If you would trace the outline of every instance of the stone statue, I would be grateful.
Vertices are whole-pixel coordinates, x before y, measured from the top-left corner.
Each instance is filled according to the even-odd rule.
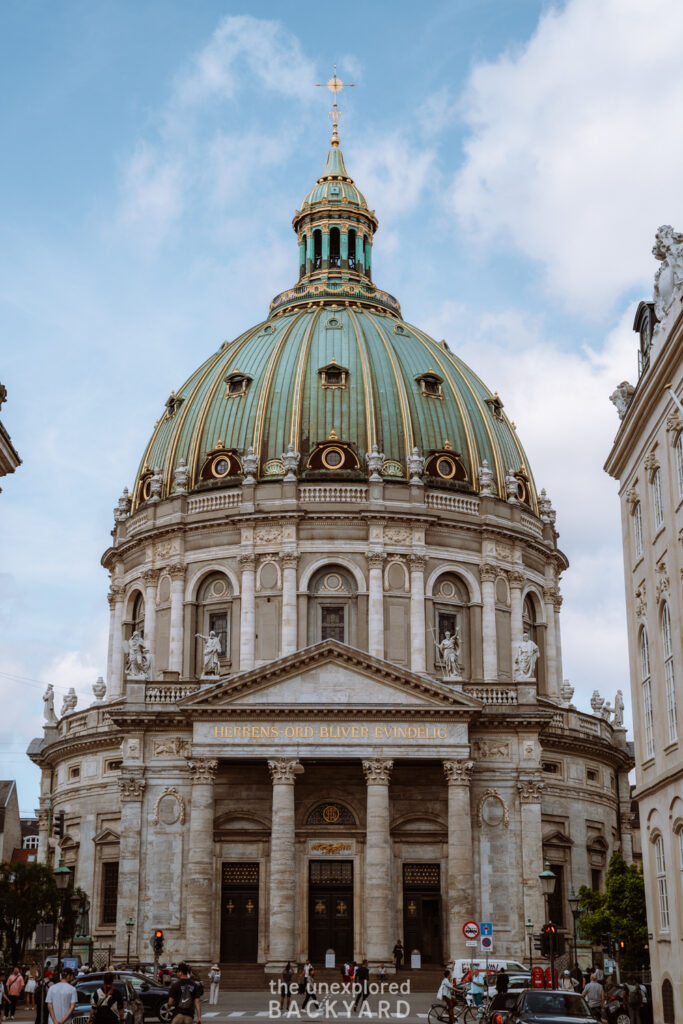
[[[480,494],[494,494],[493,490],[491,486],[494,475],[492,471],[489,467],[488,461],[484,459],[478,471],[480,483]]]
[[[175,484],[176,493],[186,493],[188,489],[189,471],[185,458],[181,458],[174,472]]]
[[[123,521],[129,516],[131,507],[131,500],[128,489],[124,487],[122,494],[119,498],[116,506],[114,510],[114,519],[116,523]]]
[[[374,443],[371,451],[366,453],[365,459],[370,471],[370,480],[377,481],[381,481],[380,471],[383,465],[385,456],[383,452],[379,452],[378,444]]]
[[[536,663],[539,656],[539,648],[530,638],[528,633],[524,632],[523,637],[521,642],[517,644],[514,659],[514,679],[516,682],[531,681],[535,681],[536,677],[535,672]]]
[[[460,638],[459,631],[456,626],[454,634],[445,631],[444,638],[441,642],[437,644],[441,665],[444,671],[444,679],[450,679],[461,680],[461,666],[458,660],[458,655],[460,648]]]
[[[159,468],[155,468],[150,479],[150,502],[157,502],[161,500],[163,480],[163,476]]]
[[[407,463],[410,476],[410,482],[414,484],[422,484],[422,476],[424,465],[424,458],[420,455],[418,447],[414,447],[411,454],[407,459]]]
[[[603,706],[605,702],[604,699],[600,695],[597,689],[593,691],[590,703],[593,712],[596,716],[600,715]]]
[[[77,697],[74,687],[70,687],[64,698],[60,714],[60,718],[69,712],[75,710],[77,703]]]
[[[87,896],[84,896],[78,911],[75,927],[74,938],[79,939],[89,938],[90,932],[90,924],[89,920],[90,902]]]
[[[623,728],[624,720],[624,704],[623,693],[621,689],[616,692],[614,707],[614,715],[613,724],[615,728]]]
[[[100,703],[104,700],[107,688],[101,675],[92,686],[92,690],[97,702]]]
[[[247,453],[242,459],[245,476],[245,482],[255,482],[259,463],[259,456],[255,454],[254,448],[250,447]]]
[[[505,480],[507,497],[507,501],[511,503],[518,503],[518,482],[517,478],[514,474],[514,472],[510,467],[506,476]]]
[[[662,266],[656,271],[653,297],[656,316],[660,322],[664,320],[672,305],[673,301],[683,282],[683,234],[674,231],[670,225],[662,225],[657,230],[652,252],[656,259],[662,261]]]
[[[550,499],[548,498],[546,490],[543,488],[538,497],[538,502],[539,514],[542,521],[546,522],[550,522],[550,513],[552,510],[552,505]]]
[[[299,452],[294,450],[294,445],[290,441],[286,452],[281,453],[281,459],[284,465],[286,472],[284,479],[288,481],[296,480],[297,471],[301,456]]]
[[[219,657],[222,653],[220,639],[212,629],[207,637],[201,634],[195,634],[196,637],[204,641],[203,664],[203,669],[201,678],[217,678],[220,674],[220,666]]]
[[[610,400],[616,407],[620,420],[623,420],[630,404],[632,400],[635,389],[629,382],[623,381],[616,387],[614,392],[610,396]]]
[[[44,716],[46,725],[56,725],[57,720],[54,709],[54,688],[53,684],[48,684],[43,696],[44,706]]]
[[[123,646],[126,656],[126,678],[132,680],[150,680],[152,676],[152,661],[150,651],[148,646],[140,635],[138,631],[134,631],[129,641],[124,641]]]

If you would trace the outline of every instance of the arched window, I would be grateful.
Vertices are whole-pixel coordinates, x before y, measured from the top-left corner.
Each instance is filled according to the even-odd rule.
[[[313,233],[313,269],[316,270],[321,268],[322,264],[322,233],[320,229],[316,229]]]
[[[660,834],[655,841],[655,861],[659,910],[659,915],[660,931],[665,932],[669,932],[669,910],[665,855],[664,848],[663,838]]]
[[[348,231],[348,266],[350,270],[356,270],[356,232],[353,228]]]
[[[356,631],[356,590],[355,579],[345,570],[333,564],[318,571],[312,579],[309,588],[309,642],[314,643],[322,640],[331,639],[353,645]]]
[[[538,636],[536,611],[533,599],[528,593],[524,600],[523,607],[523,632],[528,634],[530,639],[538,645]]]
[[[657,529],[664,523],[664,511],[662,490],[661,477],[661,470],[657,468],[652,477],[654,512],[655,525]]]
[[[678,494],[679,498],[683,498],[683,431],[678,436],[675,446],[676,462],[677,468]]]
[[[651,678],[648,639],[644,628],[640,635],[640,652],[641,678],[643,701],[643,710],[646,759],[654,756],[653,724]]]
[[[330,230],[330,267],[340,267],[340,231],[338,227],[332,227]]]
[[[457,664],[457,674],[466,679],[470,678],[469,607],[469,593],[461,579],[453,573],[445,573],[438,578],[434,586],[433,594],[434,606],[434,622],[437,646],[446,639],[446,634],[456,638],[455,652]],[[437,648],[436,657],[437,666],[445,667],[443,657]]]
[[[144,620],[145,612],[144,599],[142,593],[137,593],[133,602],[132,621],[132,632],[138,632],[141,637],[144,637]]]
[[[230,640],[232,590],[229,579],[222,573],[216,571],[204,579],[199,589],[197,599],[197,619],[195,632],[207,637],[212,630],[220,642],[220,662],[227,665],[230,660]],[[195,655],[196,676],[201,676],[203,668],[204,641],[197,637]]]
[[[642,558],[643,550],[642,519],[642,511],[640,502],[636,502],[633,511],[633,527],[634,549],[636,559]]]
[[[662,983],[662,1002],[663,1024],[675,1024],[675,1012],[673,988],[671,982],[666,978]]]
[[[39,845],[39,836],[35,835],[28,835],[30,836],[25,836],[22,842],[22,849],[37,849]]]
[[[675,690],[674,666],[670,614],[668,603],[665,602],[662,607],[661,622],[662,640],[665,668],[665,685],[669,742],[675,741],[677,737],[677,715]]]

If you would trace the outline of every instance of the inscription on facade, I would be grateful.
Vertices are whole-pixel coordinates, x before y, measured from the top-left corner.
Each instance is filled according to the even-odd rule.
[[[325,724],[307,725],[257,724],[223,724],[213,726],[212,738],[220,740],[240,739],[274,740],[312,740],[316,741],[335,740],[373,740],[425,739],[446,740],[449,734],[446,726],[428,725],[347,725]]]

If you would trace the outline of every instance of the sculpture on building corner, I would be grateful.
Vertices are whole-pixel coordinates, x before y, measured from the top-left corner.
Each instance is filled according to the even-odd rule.
[[[219,677],[220,673],[220,663],[219,658],[222,653],[220,638],[216,635],[215,631],[211,630],[208,637],[198,633],[194,635],[204,642],[202,679],[213,678]]]
[[[77,703],[77,697],[74,687],[70,687],[64,698],[60,714],[60,718],[69,712],[75,710]]]
[[[683,233],[675,232],[671,225],[662,225],[657,230],[652,252],[656,259],[663,262],[655,274],[654,290],[653,294],[655,313],[660,322],[664,320],[670,310],[676,293],[683,284]],[[655,330],[661,330],[659,323]]]
[[[152,660],[150,651],[148,646],[140,635],[138,631],[134,631],[129,641],[123,641],[123,648],[126,655],[126,678],[130,680],[150,680],[152,676]]]
[[[514,660],[514,680],[517,682],[535,681],[536,677],[535,669],[539,654],[539,649],[535,642],[531,640],[528,633],[524,632],[522,640],[516,646]]]
[[[57,721],[54,709],[54,685],[49,683],[43,695],[44,707],[44,716],[46,725],[55,725]]]
[[[460,631],[456,625],[453,635],[449,631],[445,631],[443,638],[439,643],[435,635],[434,640],[436,651],[436,659],[443,672],[443,680],[448,681],[462,681],[462,666],[459,661],[458,656],[461,645]]]
[[[620,420],[623,420],[632,400],[635,389],[629,382],[623,381],[618,385],[610,396],[610,400],[616,407]]]

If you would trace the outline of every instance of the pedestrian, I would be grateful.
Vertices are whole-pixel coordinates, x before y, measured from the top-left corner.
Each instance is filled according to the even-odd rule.
[[[201,986],[191,978],[190,968],[183,962],[178,965],[176,972],[176,980],[172,984],[169,991],[168,1004],[171,1009],[173,1024],[193,1024],[195,1011],[197,1015],[197,1024],[201,1024],[201,1006],[200,1002]]]
[[[51,985],[47,993],[46,1001],[52,1024],[66,1024],[70,1020],[77,1002],[77,994],[76,989],[73,985],[74,971],[68,967],[61,971],[61,979],[58,983]]]
[[[6,977],[5,972],[0,972],[0,1022],[2,1022],[6,1006],[9,1003],[6,995]]]
[[[582,993],[588,1005],[596,1020],[600,1021],[602,1018],[602,1012],[604,1004],[604,990],[597,980],[595,972],[588,983],[584,988]]]
[[[598,983],[604,987],[604,982],[605,976],[602,968],[598,965],[595,969],[594,973],[595,979]]]
[[[641,1020],[642,1024],[652,1024],[652,1008],[649,999],[646,984],[640,983],[641,995],[642,1000],[641,1007]]]
[[[579,965],[575,963],[571,973],[572,978],[576,981],[576,988],[583,988],[584,986],[583,974]]]
[[[384,983],[386,979],[386,971],[384,963],[380,963],[378,970],[378,977],[380,984]]]
[[[470,992],[475,1006],[478,1008],[482,1006],[485,989],[485,980],[478,968],[474,967],[472,973],[472,977],[470,983]]]
[[[450,971],[446,969],[437,994],[437,1000],[443,1000],[447,1007],[450,1024],[454,1023],[454,990],[452,981],[450,975]]]
[[[560,983],[560,990],[572,992],[576,990],[577,982],[571,976],[569,970],[564,969]]]
[[[112,972],[104,972],[102,986],[97,988],[91,998],[91,1009],[87,1024],[123,1024],[124,1016],[124,1008],[122,994],[114,988],[114,976]]]
[[[496,981],[496,992],[499,994],[507,993],[509,986],[509,976],[505,970],[504,966],[501,966],[497,972]]]
[[[627,980],[626,984],[628,1012],[631,1024],[641,1024],[641,1018],[642,994],[640,986],[635,976],[631,975]]]
[[[309,1001],[311,1001],[317,1004],[317,1000],[315,998],[315,973],[313,967],[308,960],[304,968],[304,976],[305,994],[302,1006],[302,1012],[305,1008]],[[306,973],[306,969],[308,966],[308,973]]]
[[[398,938],[393,949],[393,954],[396,970],[399,971],[403,963],[405,954],[401,940]]]
[[[18,966],[15,966],[7,979],[6,986],[7,994],[9,998],[9,1004],[8,1020],[14,1020],[16,1011],[17,1001],[23,990],[25,985],[24,979]]]
[[[287,1010],[291,1001],[291,993],[293,978],[293,971],[289,960],[282,974],[280,985],[281,1001],[281,1010]]]
[[[367,959],[364,959],[355,974],[354,987],[356,991],[356,997],[353,1009],[357,1009],[358,1005],[362,1005],[367,999],[369,991],[369,972]]]
[[[209,1004],[212,1005],[217,1005],[219,996],[221,977],[221,972],[218,964],[214,964],[209,972],[210,989]]]
[[[35,1014],[35,1024],[46,1024],[49,1020],[49,1012],[47,1007],[46,998],[48,991],[52,986],[53,983],[50,977],[44,977],[38,980],[35,996],[36,1013]]]
[[[25,986],[26,1002],[26,1008],[34,1008],[34,995],[36,990],[38,977],[38,969],[36,963],[32,962],[28,972]]]

